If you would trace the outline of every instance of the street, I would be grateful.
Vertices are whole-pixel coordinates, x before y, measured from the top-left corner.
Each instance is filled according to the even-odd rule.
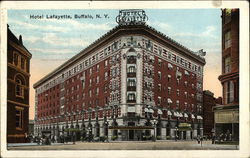
[[[67,144],[63,144],[59,143],[50,145],[34,145],[26,146],[28,145],[16,146],[10,146],[9,145],[8,150],[238,150],[240,146],[233,145],[211,144],[211,141],[204,141],[202,142],[202,146],[195,141],[159,141],[155,142],[143,141],[121,141],[115,141],[113,142],[76,142],[74,145],[71,141]]]

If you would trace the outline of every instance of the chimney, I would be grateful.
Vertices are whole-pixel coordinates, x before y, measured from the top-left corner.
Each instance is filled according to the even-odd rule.
[[[19,42],[22,46],[23,45],[22,38],[21,34],[19,37]]]

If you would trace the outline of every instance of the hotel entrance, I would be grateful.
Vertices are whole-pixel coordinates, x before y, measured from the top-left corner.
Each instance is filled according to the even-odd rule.
[[[143,126],[120,126],[116,127],[109,127],[109,129],[115,130],[119,130],[121,131],[121,135],[117,135],[121,138],[118,138],[118,140],[129,141],[138,141],[143,140],[143,132],[145,135],[145,131],[147,130],[151,130],[155,129],[153,127]]]

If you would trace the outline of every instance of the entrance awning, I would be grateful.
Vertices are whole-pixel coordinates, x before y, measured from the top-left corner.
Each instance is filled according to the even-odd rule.
[[[110,126],[109,129],[118,130],[116,129],[125,130],[141,130],[154,129],[154,127],[150,126]]]
[[[180,131],[189,131],[193,129],[190,127],[182,127],[177,129]]]

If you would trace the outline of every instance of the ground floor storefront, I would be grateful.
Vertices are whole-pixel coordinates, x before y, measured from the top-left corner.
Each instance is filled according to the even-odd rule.
[[[151,121],[144,119],[140,119],[139,121],[129,120],[124,121],[121,117],[116,119],[91,120],[85,121],[79,121],[63,122],[51,124],[43,125],[35,125],[35,135],[42,135],[42,131],[51,131],[50,137],[56,137],[55,140],[63,139],[72,140],[79,141],[77,140],[86,141],[97,141],[108,140],[129,141],[166,140],[190,140],[195,139],[199,136],[203,137],[203,128],[201,122],[184,122],[173,120],[159,120]]]
[[[239,107],[238,105],[234,105],[228,106],[229,105],[223,106],[225,105],[220,105],[215,107],[214,106],[215,123],[214,127],[215,131],[215,136],[218,141],[239,141]]]

